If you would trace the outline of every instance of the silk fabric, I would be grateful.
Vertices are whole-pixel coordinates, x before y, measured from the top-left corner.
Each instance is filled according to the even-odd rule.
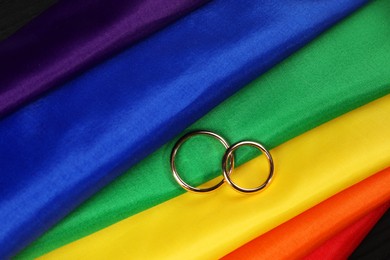
[[[304,260],[315,260],[319,259],[326,260],[343,260],[348,258],[353,252],[372,228],[386,211],[389,207],[388,203],[369,213],[369,214],[347,228],[326,242],[314,251],[304,258]]]
[[[239,248],[223,258],[224,260],[233,259],[273,259],[277,260],[288,259],[313,259],[312,257],[305,257],[329,239],[366,215],[371,211],[381,206],[389,201],[390,197],[390,168],[385,170],[372,176],[337,194],[325,201],[306,211],[285,223]],[[349,239],[349,249],[345,251],[341,250],[334,259],[346,259],[352,251],[350,248],[356,248],[363,237],[358,238],[358,231],[356,235],[353,239]],[[388,207],[387,203],[386,207],[382,207],[382,215]],[[314,259],[325,259],[324,255]],[[317,256],[328,253],[323,253],[317,252]]]
[[[172,138],[223,100],[263,72],[305,44],[333,24],[357,8],[366,1],[347,0],[341,3],[337,0],[309,2],[288,0],[280,1],[250,1],[220,0],[206,5],[169,27],[96,67],[53,92],[2,120],[0,126],[0,163],[3,173],[0,177],[0,244],[6,245],[0,248],[0,257],[10,256],[36,238],[99,189]]]
[[[390,36],[387,25],[390,3],[386,1],[376,1],[341,23],[304,48],[216,108],[189,129],[209,129],[226,136],[232,143],[243,138],[260,140],[270,149],[306,131],[372,100],[390,92]],[[80,238],[180,194],[184,191],[173,181],[167,161],[173,144],[170,142],[136,166],[77,210],[22,253],[20,257],[36,257],[65,244]],[[190,183],[197,185],[218,175],[220,167],[219,162],[223,152],[222,146],[216,144],[215,149],[209,149],[214,143],[208,139],[195,140],[189,140],[189,149],[184,146],[179,155],[179,169],[184,172],[186,178]],[[238,164],[253,158],[257,153],[243,150],[243,156],[238,156]]]
[[[224,185],[216,192],[202,196],[198,194],[187,193],[126,219],[100,231],[47,254],[41,259],[105,259],[109,258],[124,259],[160,259],[164,258],[175,259],[215,259],[223,256],[240,246],[346,188],[364,179],[378,171],[390,165],[390,121],[384,119],[390,112],[390,95],[387,96],[337,118],[283,144],[271,151],[275,162],[275,177],[273,183],[263,193],[253,196],[245,196]],[[241,166],[233,173],[237,179],[253,186],[269,174],[261,168],[268,165],[263,155]],[[381,182],[381,189],[370,192],[380,194],[380,199],[390,200],[390,174],[385,182]],[[246,178],[250,172],[262,172],[260,180],[258,175],[250,181]],[[373,201],[379,200],[379,197],[373,197]]]
[[[2,74],[0,78],[0,118],[23,106],[27,103],[41,96],[47,91],[56,87],[106,58],[153,33],[207,2],[210,0],[134,0],[130,1],[122,0],[113,2],[96,0],[81,1],[75,0],[60,1],[8,39],[0,43],[0,70]]]
[[[390,250],[389,252],[390,244],[390,210],[388,210],[358,247],[353,253],[350,257],[351,260],[356,260],[358,259],[363,260],[368,259],[366,260],[374,259],[381,260],[385,260],[389,259],[390,255]]]

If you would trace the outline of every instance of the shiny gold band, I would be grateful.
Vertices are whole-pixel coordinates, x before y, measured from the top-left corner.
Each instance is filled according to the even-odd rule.
[[[170,159],[170,163],[173,176],[180,186],[189,191],[201,193],[208,192],[215,190],[221,186],[225,181],[232,187],[237,191],[241,193],[253,193],[258,192],[262,190],[269,185],[273,177],[274,173],[274,163],[271,155],[269,151],[261,144],[256,142],[250,141],[242,141],[237,143],[232,146],[229,146],[228,142],[221,136],[213,132],[203,130],[199,130],[188,133],[179,139],[174,146],[171,153]],[[215,185],[211,187],[205,188],[197,188],[190,185],[185,182],[180,176],[177,170],[175,163],[175,159],[178,151],[182,144],[187,140],[192,137],[198,135],[205,135],[213,137],[220,141],[224,146],[227,150],[224,154],[222,161],[222,170],[224,178],[220,182]],[[269,165],[269,174],[265,182],[259,186],[255,188],[245,188],[241,187],[236,184],[231,180],[230,175],[234,168],[234,156],[233,154],[235,150],[244,145],[248,145],[256,148],[260,150],[264,153],[267,158]]]
[[[272,157],[268,150],[264,146],[259,143],[251,141],[241,141],[229,147],[226,151],[223,157],[222,164],[223,173],[225,181],[237,191],[243,193],[253,193],[258,192],[268,186],[271,181],[273,177],[274,171],[274,165]],[[264,183],[259,186],[255,188],[244,188],[239,186],[232,181],[230,176],[232,172],[232,167],[229,166],[228,161],[233,155],[233,152],[240,147],[248,145],[256,148],[263,152],[267,158],[269,166],[269,173],[267,178]]]
[[[208,188],[197,188],[190,185],[185,182],[180,176],[178,172],[176,167],[175,162],[176,155],[178,151],[182,144],[190,138],[197,135],[205,135],[213,137],[220,141],[224,146],[227,150],[229,147],[229,145],[225,139],[219,135],[215,133],[208,131],[201,130],[197,131],[189,132],[178,140],[174,146],[171,153],[170,162],[172,172],[175,179],[180,185],[180,186],[189,191],[194,192],[201,192],[199,193],[209,192],[214,190],[218,188],[224,183],[224,179],[223,178],[220,182],[213,186]],[[234,159],[235,158],[231,157],[231,163],[232,169],[234,166]]]

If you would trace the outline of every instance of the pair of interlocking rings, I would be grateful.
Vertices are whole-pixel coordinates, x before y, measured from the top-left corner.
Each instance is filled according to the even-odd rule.
[[[217,134],[213,132],[201,130],[197,131],[190,132],[185,135],[178,140],[174,146],[171,153],[170,162],[172,172],[175,179],[180,185],[180,186],[189,191],[193,192],[197,192],[201,193],[208,192],[215,190],[221,186],[225,181],[233,188],[237,191],[243,193],[253,193],[258,192],[262,190],[269,185],[273,177],[274,173],[274,165],[272,157],[269,151],[261,144],[256,142],[250,141],[242,141],[230,146],[224,138]],[[215,185],[211,187],[205,188],[197,188],[190,185],[185,182],[180,176],[177,170],[175,163],[176,154],[183,143],[190,138],[197,135],[204,135],[213,137],[220,141],[226,149],[222,161],[222,166],[223,178],[220,182]],[[249,145],[258,149],[264,153],[268,161],[269,167],[269,173],[267,178],[264,183],[257,187],[253,188],[244,188],[239,186],[231,180],[230,174],[232,174],[234,167],[234,151],[240,147],[245,145]]]

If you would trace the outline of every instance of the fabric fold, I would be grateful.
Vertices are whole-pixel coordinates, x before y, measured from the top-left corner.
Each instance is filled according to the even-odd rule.
[[[175,0],[171,1],[157,0],[136,0],[130,1],[122,0],[113,2],[107,1],[92,0],[86,1],[68,0],[61,1],[35,19],[8,39],[0,43],[0,70],[2,74],[0,78],[0,118],[23,106],[27,103],[38,98],[51,89],[56,87],[106,58],[133,44],[173,22],[193,10],[210,1],[211,0]]]
[[[163,259],[217,259],[321,202],[344,189],[353,185],[390,165],[390,121],[384,119],[390,112],[390,95],[384,97],[317,127],[279,146],[271,151],[275,162],[275,177],[273,183],[263,192],[254,196],[245,196],[224,185],[216,192],[202,196],[191,193],[187,193],[140,213],[84,238],[56,250],[42,257],[42,259],[105,259],[109,257],[119,259]],[[241,166],[233,173],[236,180],[252,184],[259,182],[259,174],[250,180],[246,178],[250,172],[260,173],[265,180],[267,172],[261,169],[267,165],[264,156],[260,156]],[[390,199],[389,181],[381,182],[383,189],[372,191]]]
[[[390,92],[390,36],[387,25],[390,3],[386,1],[375,1],[340,23],[295,54],[218,106],[192,126],[188,130],[203,129],[212,130],[225,136],[232,142],[245,138],[262,141],[268,148],[272,148],[327,121],[384,95]],[[84,204],[68,217],[27,248],[19,257],[33,258],[80,238],[178,195],[184,191],[173,181],[167,161],[174,142],[169,142],[156,152],[132,168],[128,172]],[[194,138],[191,150],[183,148],[180,160],[185,168],[189,182],[195,185],[202,183],[218,175],[220,168],[219,163],[205,164],[204,159],[213,162],[219,162],[223,152],[218,145],[215,150],[209,148],[212,143]],[[238,165],[257,155],[250,150],[237,158]]]
[[[21,109],[0,122],[0,163],[2,172],[0,179],[0,243],[6,246],[0,247],[0,258],[14,254],[58,221],[91,195],[172,138],[185,128],[260,74],[302,46],[364,3],[365,1],[348,0],[341,3],[337,0],[309,2],[286,0],[280,1],[276,4],[270,0],[258,2],[250,1],[221,0],[212,2],[193,12],[179,21],[85,73],[57,90]]]
[[[389,249],[390,243],[390,210],[388,210],[358,247],[349,258],[353,260],[357,259],[361,260],[378,259],[384,260],[389,259],[390,255]]]
[[[327,247],[325,242],[333,237],[337,240],[337,234],[348,228],[352,223],[357,222],[371,211],[375,210],[380,212],[373,215],[376,217],[372,220],[368,219],[369,227],[374,226],[376,222],[386,211],[389,207],[390,191],[390,168],[388,168],[338,193],[283,224],[244,245],[221,259],[227,260],[230,259],[273,259],[277,260],[288,259],[347,259],[348,257],[359,244],[370,229],[364,228],[359,223],[357,228],[352,229],[352,236],[350,231],[345,231],[344,237],[339,238],[339,242],[334,241],[336,248]],[[337,250],[337,243],[342,245],[346,238],[348,244]],[[322,250],[317,248],[324,244]],[[316,248],[318,252],[313,252]]]
[[[329,240],[314,251],[304,258],[304,260],[315,260],[319,259],[326,260],[343,260],[348,258],[353,252],[374,226],[389,207],[389,205],[385,205],[369,213],[369,214],[357,222],[350,226],[334,237]]]

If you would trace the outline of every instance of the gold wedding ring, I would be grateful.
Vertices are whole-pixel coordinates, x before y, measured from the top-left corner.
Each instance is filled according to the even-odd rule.
[[[253,193],[258,192],[267,187],[272,180],[274,173],[274,165],[272,157],[268,150],[264,146],[259,143],[251,141],[241,141],[229,147],[226,151],[223,157],[222,162],[223,175],[226,182],[232,187],[239,192],[244,193]],[[232,181],[230,176],[232,172],[232,167],[228,164],[228,160],[233,156],[234,151],[240,147],[246,145],[251,146],[256,148],[263,152],[267,158],[269,166],[269,173],[267,178],[264,183],[259,186],[255,188],[244,188],[239,186]]]
[[[189,191],[194,192],[201,192],[199,193],[209,192],[214,190],[218,188],[224,183],[224,179],[223,179],[218,183],[215,185],[211,187],[205,188],[197,188],[190,185],[185,182],[180,176],[178,172],[176,167],[175,162],[176,155],[178,151],[182,144],[190,138],[197,135],[204,135],[213,137],[221,142],[226,149],[229,148],[229,145],[225,139],[219,135],[215,133],[208,131],[201,130],[197,131],[189,132],[178,140],[174,146],[171,153],[170,160],[170,164],[173,175],[175,179],[180,185],[180,186]],[[231,164],[234,168],[234,157],[231,157]]]
[[[268,186],[272,180],[274,173],[274,163],[271,155],[269,151],[261,144],[257,142],[249,141],[242,141],[230,146],[226,140],[222,136],[210,131],[201,130],[188,133],[179,139],[174,146],[171,153],[170,162],[172,172],[175,179],[180,185],[180,186],[189,191],[201,193],[213,191],[220,187],[225,181],[233,188],[237,191],[245,194],[258,192],[262,190]],[[185,182],[180,176],[177,170],[175,163],[175,159],[178,151],[182,144],[190,138],[197,135],[205,135],[213,137],[221,142],[226,149],[222,159],[222,165],[223,179],[215,185],[211,187],[205,188],[197,188],[190,185]],[[260,150],[266,157],[268,161],[269,169],[269,173],[267,178],[264,183],[257,187],[253,188],[244,188],[239,186],[232,181],[230,176],[233,171],[234,167],[234,157],[233,153],[240,147],[246,145],[251,146],[256,148]]]

